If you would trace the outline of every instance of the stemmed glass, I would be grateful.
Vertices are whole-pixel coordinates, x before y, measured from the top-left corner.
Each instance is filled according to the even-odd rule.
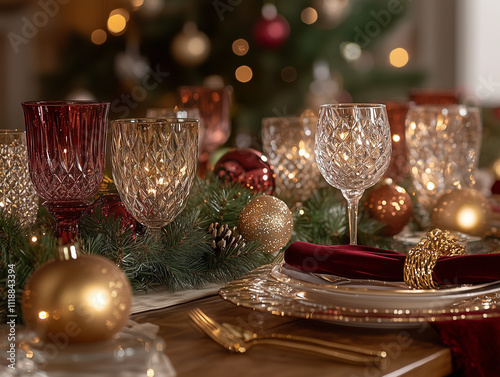
[[[79,217],[89,204],[89,199],[97,193],[104,176],[107,126],[108,120],[109,102],[85,101],[40,101],[22,103],[25,120],[28,158],[30,175],[35,191],[45,200],[44,205],[56,220],[56,236],[66,243],[72,241],[77,234]]]
[[[385,105],[379,104],[328,104],[320,107],[315,143],[315,156],[320,171],[324,178],[331,186],[340,189],[348,204],[350,244],[357,244],[357,223],[358,203],[365,189],[375,185],[383,175],[389,164],[391,152],[391,134]]]
[[[161,233],[161,228],[169,223],[184,209],[196,172],[198,160],[198,120],[191,119],[149,118],[141,119],[121,119],[112,121],[112,157],[113,177],[120,196],[125,205],[137,221],[146,226],[147,233],[158,239]]]

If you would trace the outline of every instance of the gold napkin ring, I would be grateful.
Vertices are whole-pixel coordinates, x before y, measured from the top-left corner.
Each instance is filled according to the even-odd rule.
[[[411,288],[418,289],[438,289],[440,285],[433,279],[433,270],[439,258],[445,256],[465,255],[465,246],[458,243],[456,238],[447,231],[443,231],[439,229],[435,229],[427,233],[427,234],[417,245],[410,250],[405,260],[404,269],[404,280]]]

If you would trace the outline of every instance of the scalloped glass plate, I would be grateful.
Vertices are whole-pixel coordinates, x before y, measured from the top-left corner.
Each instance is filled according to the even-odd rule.
[[[126,328],[109,341],[83,344],[66,344],[63,333],[54,343],[42,343],[32,332],[20,329],[16,337],[17,344],[15,369],[0,364],[0,371],[2,376],[22,376],[26,375],[40,377],[66,377],[70,375],[74,377],[102,377],[106,376],[123,377],[132,377],[156,375],[161,376],[175,376],[175,371],[165,353],[165,343],[161,338],[139,333]]]
[[[235,304],[262,311],[267,311],[277,315],[324,320],[350,325],[374,327],[400,327],[417,326],[424,322],[431,322],[492,317],[500,317],[500,282],[465,292],[433,296],[423,296],[398,294],[394,297],[372,296],[365,291],[331,291],[318,288],[310,288],[303,284],[294,284],[284,279],[279,280],[274,276],[282,265],[265,265],[222,287],[219,294],[225,299]]]

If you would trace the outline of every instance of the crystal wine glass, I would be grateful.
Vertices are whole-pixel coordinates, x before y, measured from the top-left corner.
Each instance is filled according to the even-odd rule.
[[[340,189],[348,204],[350,244],[357,244],[357,223],[358,203],[365,189],[375,185],[383,175],[389,164],[391,152],[391,134],[385,105],[379,104],[328,104],[320,107],[315,143],[315,155],[320,172],[329,184],[336,188]]]
[[[44,205],[56,220],[56,236],[66,243],[72,241],[78,232],[78,223],[80,216],[89,204],[89,199],[97,193],[104,176],[106,142],[109,102],[85,101],[41,101],[22,103],[25,120],[30,175],[36,192],[45,200]]]
[[[190,119],[150,118],[141,119],[121,119],[112,121],[112,157],[113,177],[120,196],[125,205],[137,221],[145,225],[148,233],[157,238],[159,237],[161,228],[169,223],[184,209],[196,172],[198,157],[198,120]]]

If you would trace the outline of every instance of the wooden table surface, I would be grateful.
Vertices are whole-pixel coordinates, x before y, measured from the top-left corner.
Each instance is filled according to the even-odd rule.
[[[138,314],[131,317],[139,323],[150,322],[160,326],[159,335],[166,341],[166,352],[179,377],[192,376],[222,377],[229,376],[272,376],[301,377],[308,376],[369,377],[422,376],[427,377],[448,376],[452,371],[451,352],[441,343],[437,334],[431,326],[423,323],[421,327],[410,329],[388,329],[358,328],[317,321],[277,316],[236,306],[215,295],[167,308]],[[219,322],[225,322],[238,324],[259,333],[270,331],[306,335],[328,340],[366,346],[371,348],[385,350],[388,354],[388,364],[382,369],[369,366],[347,364],[316,356],[263,345],[258,345],[243,354],[231,354],[194,327],[187,315],[188,311],[196,306]]]

